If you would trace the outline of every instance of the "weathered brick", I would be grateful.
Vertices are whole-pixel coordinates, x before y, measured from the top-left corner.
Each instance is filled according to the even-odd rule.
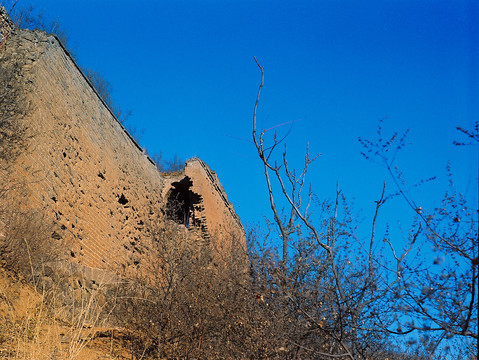
[[[59,234],[68,246],[64,254],[69,260],[86,266],[111,270],[122,263],[127,263],[135,247],[127,244],[146,242],[146,224],[159,220],[165,211],[172,194],[177,190],[191,202],[185,205],[183,219],[174,219],[209,241],[214,241],[215,248],[221,251],[230,251],[232,239],[238,239],[244,247],[245,238],[242,226],[215,173],[200,158],[187,161],[184,171],[173,174],[161,174],[145,153],[116,119],[57,39],[41,32],[17,31],[10,35],[0,50],[0,68],[13,58],[12,54],[29,59],[29,64],[23,66],[23,75],[29,100],[33,106],[22,122],[31,136],[27,148],[16,161],[14,169],[7,181],[21,181],[32,203],[60,227]],[[179,183],[188,185],[177,189]]]

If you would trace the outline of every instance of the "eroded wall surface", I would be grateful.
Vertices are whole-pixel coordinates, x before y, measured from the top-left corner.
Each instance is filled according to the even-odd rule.
[[[30,207],[42,212],[56,224],[51,240],[67,243],[66,256],[74,262],[93,268],[113,269],[123,266],[132,266],[139,262],[145,249],[141,241],[148,236],[145,224],[161,218],[165,212],[166,201],[171,189],[172,180],[159,172],[154,164],[144,153],[113,115],[88,82],[75,63],[54,36],[48,36],[41,32],[18,31],[2,43],[3,47],[0,51],[0,64],[22,58],[23,73],[22,80],[31,103],[28,115],[23,121],[30,135],[27,148],[17,160],[10,182],[20,184]],[[201,160],[188,162],[184,173],[193,180],[193,191],[200,195],[203,208],[197,215],[202,217],[203,233],[205,240],[215,234],[216,241],[222,242],[222,235],[234,233],[244,237],[243,229],[216,176]]]
[[[167,184],[164,188],[163,198],[168,199],[175,198],[174,194],[172,190],[179,188],[186,193],[181,198],[186,205],[182,210],[182,216],[176,216],[176,220],[180,223],[185,223],[190,228],[196,228],[200,232],[200,236],[209,243],[217,253],[229,253],[234,245],[233,242],[245,249],[244,241],[245,237],[244,231],[239,218],[235,212],[233,205],[229,202],[227,195],[218,178],[215,171],[211,170],[207,164],[198,158],[193,158],[186,162],[184,171],[179,173],[165,176],[165,180]],[[183,184],[180,188],[179,184]]]
[[[25,184],[32,206],[47,209],[46,213],[53,217],[59,226],[54,237],[61,237],[70,245],[69,255],[73,260],[92,267],[102,267],[126,260],[128,250],[134,252],[135,243],[140,237],[145,218],[152,211],[159,211],[162,201],[160,197],[163,181],[156,168],[135,144],[96,94],[72,60],[54,37],[38,32],[23,31],[7,40],[5,52],[17,52],[26,59],[24,81],[28,85],[32,108],[24,124],[31,136],[27,150],[17,161],[14,178]]]

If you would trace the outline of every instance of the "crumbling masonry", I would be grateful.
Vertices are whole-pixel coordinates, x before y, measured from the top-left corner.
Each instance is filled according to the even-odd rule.
[[[22,124],[28,131],[28,145],[17,159],[12,170],[1,180],[15,185],[11,191],[19,187],[28,207],[42,213],[55,224],[51,241],[66,244],[64,255],[71,261],[87,268],[106,269],[133,266],[141,259],[141,243],[147,235],[147,224],[166,218],[200,237],[207,243],[214,242],[217,248],[227,251],[233,238],[245,244],[244,230],[215,173],[200,159],[190,159],[182,172],[171,174],[160,173],[155,165],[117,120],[55,36],[36,31],[14,30],[1,33],[0,72],[13,62],[20,64],[19,78],[29,104],[28,114],[22,119]],[[174,207],[173,203],[182,205]]]

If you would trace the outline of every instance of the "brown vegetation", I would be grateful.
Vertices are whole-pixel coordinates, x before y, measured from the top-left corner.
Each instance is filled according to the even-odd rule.
[[[383,261],[380,253],[392,245],[386,236],[383,246],[377,245],[376,218],[387,199],[384,188],[377,199],[370,236],[365,243],[361,241],[345,195],[338,188],[333,201],[318,201],[304,185],[308,167],[314,159],[306,152],[304,168],[298,175],[288,167],[286,147],[278,163],[271,157],[281,142],[275,135],[270,145],[264,145],[268,130],[257,133],[256,114],[262,81],[254,111],[253,138],[265,171],[267,186],[275,223],[248,232],[248,249],[235,235],[205,234],[185,220],[185,204],[170,201],[164,212],[144,225],[143,238],[133,245],[136,256],[122,274],[107,274],[99,283],[86,278],[75,264],[64,261],[65,247],[54,226],[42,216],[43,209],[24,205],[29,199],[20,181],[9,179],[11,164],[28,144],[28,133],[20,121],[30,109],[23,92],[27,88],[19,87],[22,68],[21,62],[3,62],[0,77],[0,274],[0,355],[6,358],[41,359],[91,359],[95,358],[168,359],[200,358],[209,359],[361,359],[396,360],[433,358],[442,341],[451,337],[477,339],[477,222],[472,211],[463,212],[467,229],[459,229],[457,208],[466,209],[462,198],[449,191],[443,208],[426,216],[413,207],[419,215],[405,251],[394,255],[392,262]],[[455,260],[470,266],[462,273],[449,267],[437,275],[414,266],[406,260],[420,236],[435,245],[439,253],[452,253]],[[420,344],[406,348],[397,345],[395,335],[403,336],[414,331],[430,334],[435,331],[439,336],[422,336]],[[402,324],[400,304],[415,317],[436,323],[437,327],[412,323]],[[456,349],[455,355],[473,358],[474,342],[466,342],[467,348]],[[287,212],[280,212],[279,199],[285,200]],[[463,132],[477,142],[476,130]],[[129,202],[122,193],[117,202],[123,206]],[[442,287],[440,292],[431,292],[431,284]],[[397,325],[406,325],[407,329],[392,330]],[[273,247],[280,239],[281,251]],[[392,164],[383,156],[388,170]],[[275,193],[274,178],[280,191]],[[373,149],[374,143],[366,142]]]
[[[409,354],[414,358],[442,358],[447,355],[458,359],[477,358],[478,346],[477,286],[478,282],[478,230],[477,207],[462,196],[454,185],[452,173],[448,171],[449,187],[445,193],[440,207],[426,211],[409,196],[403,176],[395,163],[396,155],[406,144],[405,135],[385,137],[379,125],[377,140],[359,139],[365,148],[364,156],[380,161],[386,168],[392,178],[397,193],[388,194],[384,186],[377,200],[370,226],[370,234],[366,241],[359,233],[359,223],[352,214],[347,199],[338,187],[334,201],[319,201],[305,181],[309,167],[317,157],[311,157],[307,146],[302,170],[298,172],[289,167],[286,144],[280,156],[276,157],[275,151],[286,139],[277,134],[277,127],[258,131],[256,117],[264,76],[263,67],[255,60],[261,72],[261,80],[254,109],[253,122],[253,140],[263,168],[274,221],[269,230],[273,237],[277,235],[282,244],[282,257],[275,266],[259,266],[259,274],[263,274],[263,282],[272,294],[281,294],[284,299],[279,307],[292,309],[287,318],[294,324],[303,323],[302,330],[289,326],[286,341],[291,344],[291,350],[302,351],[301,358],[329,358],[336,357],[349,359],[384,358],[404,358]],[[411,208],[414,218],[407,242],[400,251],[395,249],[387,233],[382,236],[376,231],[376,222],[386,202],[394,196],[401,196]],[[479,141],[479,123],[472,129],[457,129],[469,139],[469,145],[477,146]],[[421,253],[423,247],[431,248],[436,258],[432,261]],[[250,251],[260,249],[257,259],[264,260],[263,246],[250,246]],[[408,345],[391,354],[395,341]],[[272,256],[278,257],[277,250],[272,250]],[[284,213],[280,212],[280,203],[284,206]],[[407,339],[408,334],[416,335]]]

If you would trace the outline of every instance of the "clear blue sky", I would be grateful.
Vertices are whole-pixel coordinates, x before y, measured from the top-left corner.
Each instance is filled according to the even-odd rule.
[[[355,199],[356,210],[367,216],[380,192],[386,173],[379,167],[361,158],[358,136],[373,137],[379,119],[385,118],[385,127],[391,131],[411,129],[410,146],[398,159],[411,184],[419,179],[437,175],[439,181],[414,192],[415,199],[430,206],[439,203],[447,161],[451,161],[461,188],[468,196],[477,197],[477,149],[457,149],[451,143],[459,137],[454,127],[460,125],[470,129],[479,118],[479,1],[470,0],[306,1],[256,1],[242,0],[162,1],[20,0],[17,6],[32,4],[49,17],[60,21],[68,33],[81,65],[99,71],[113,86],[113,99],[120,106],[133,112],[128,124],[143,133],[141,143],[151,153],[163,152],[168,158],[176,154],[183,158],[200,156],[216,171],[243,222],[248,224],[270,215],[262,168],[251,141],[252,112],[261,74],[252,58],[257,57],[265,69],[265,83],[257,119],[261,126],[269,127],[288,121],[295,121],[288,143],[291,158],[302,160],[306,142],[310,143],[311,151],[322,153],[309,175],[314,191],[321,197],[333,197],[337,181],[348,196]],[[386,215],[396,214],[393,203]]]

